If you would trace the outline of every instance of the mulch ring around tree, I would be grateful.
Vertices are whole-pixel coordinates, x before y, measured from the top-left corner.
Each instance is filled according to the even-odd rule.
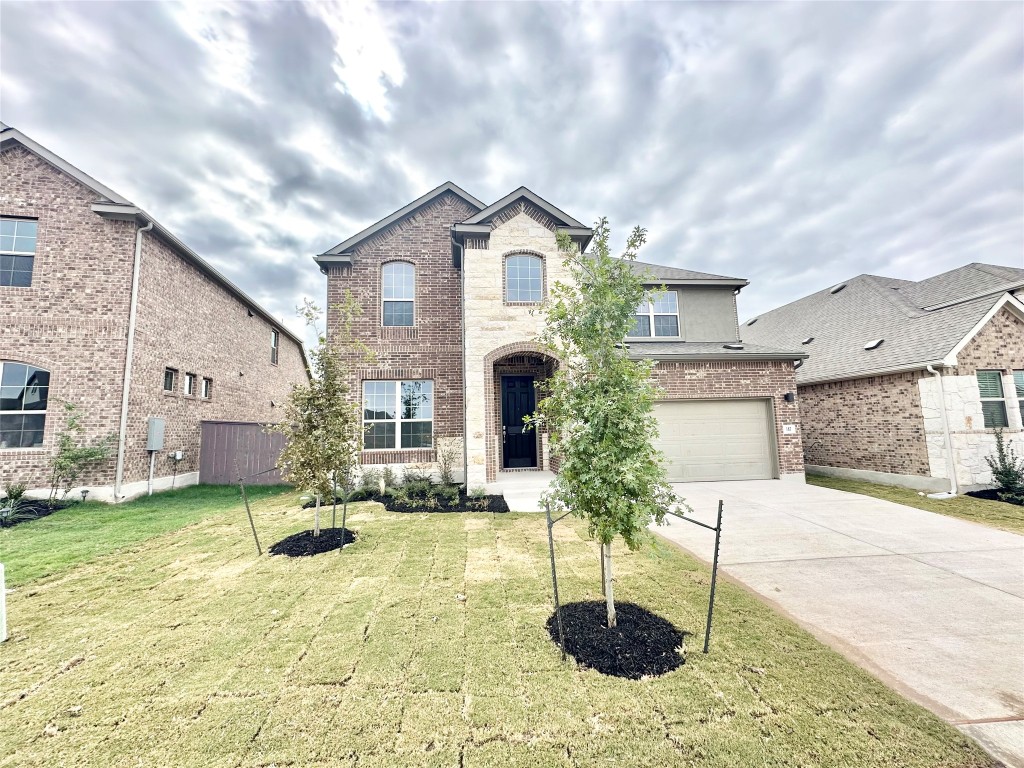
[[[1015,502],[1000,498],[998,489],[983,489],[976,491],[968,491],[965,495],[975,498],[992,501],[996,501],[1011,504],[1015,504]]]
[[[582,666],[607,675],[637,680],[643,678],[663,675],[681,666],[685,660],[680,650],[687,633],[678,629],[669,621],[633,603],[616,603],[617,626],[611,629],[607,627],[607,609],[604,601],[586,601],[566,604],[561,607],[566,652]],[[559,644],[558,624],[553,613],[545,624],[554,643]]]
[[[269,548],[269,555],[282,555],[290,557],[302,557],[315,555],[340,549],[342,545],[342,539],[344,535],[344,544],[348,546],[356,541],[355,532],[348,529],[336,528],[322,528],[319,536],[314,538],[312,530],[305,530],[282,539]]]
[[[480,497],[471,497],[464,491],[460,491],[458,497],[450,500],[446,497],[439,495],[435,496],[433,501],[421,498],[397,499],[389,494],[368,494],[360,491],[350,499],[349,503],[360,501],[370,501],[380,503],[389,511],[403,513],[475,512],[505,513],[511,511],[502,495],[487,495]],[[328,499],[321,502],[321,512],[332,505]],[[310,501],[303,504],[304,509],[315,507],[315,501]],[[337,501],[339,511],[342,504],[340,497]]]

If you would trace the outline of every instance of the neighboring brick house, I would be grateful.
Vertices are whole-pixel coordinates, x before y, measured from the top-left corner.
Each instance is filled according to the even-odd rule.
[[[155,453],[155,488],[198,482],[201,420],[273,422],[293,383],[309,380],[302,342],[145,212],[14,129],[0,124],[0,483],[25,483],[36,490],[48,486],[48,464],[55,447],[55,435],[63,422],[62,401],[74,403],[84,416],[85,439],[91,442],[111,434],[117,440],[111,460],[91,468],[78,482],[96,498],[119,501],[146,491],[150,468],[147,438],[149,417],[165,419],[165,450]],[[184,454],[179,462],[169,458],[177,450]]]
[[[931,491],[970,490],[990,485],[993,478],[985,459],[995,453],[995,429],[1002,429],[1011,446],[1024,455],[1024,428],[1021,405],[1024,400],[1024,306],[1018,297],[1024,289],[1024,269],[974,263],[918,282],[862,275],[749,320],[741,330],[745,341],[801,347],[811,354],[797,371],[806,463],[809,471],[866,479]]]
[[[342,353],[354,371],[353,390],[362,400],[366,432],[362,463],[399,465],[434,463],[439,439],[463,438],[462,474],[471,486],[493,482],[508,471],[555,469],[545,435],[523,430],[522,417],[536,408],[536,389],[559,365],[537,342],[544,321],[539,309],[553,282],[567,279],[555,238],[564,231],[584,249],[592,237],[591,229],[523,187],[489,206],[448,182],[315,258],[328,278],[328,335],[340,341],[338,306],[350,291],[363,310],[351,333],[374,353],[372,364],[353,352]],[[735,296],[748,281],[637,262],[636,269],[649,276],[651,288],[667,288],[638,313],[636,335],[627,339],[633,356],[658,360],[654,376],[666,395],[656,406],[662,428],[658,446],[665,452],[672,481],[804,476],[793,362],[806,356],[801,352],[739,344]]]

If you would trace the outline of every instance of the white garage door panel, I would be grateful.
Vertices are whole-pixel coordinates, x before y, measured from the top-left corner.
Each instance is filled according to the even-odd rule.
[[[705,401],[664,402],[655,404],[655,414],[659,421],[660,436],[654,445],[665,454],[668,479],[673,482],[754,479],[769,479],[774,477],[767,400],[722,400]]]

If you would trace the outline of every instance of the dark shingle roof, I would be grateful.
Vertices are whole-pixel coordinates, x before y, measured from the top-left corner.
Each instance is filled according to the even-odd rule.
[[[658,280],[679,281],[720,282],[724,284],[741,285],[748,285],[748,281],[742,278],[730,277],[640,261],[630,261],[630,265],[634,272],[641,274],[648,274]]]
[[[918,282],[905,281],[863,274],[845,282],[845,288],[834,293],[835,285],[749,320],[740,326],[741,339],[758,344],[801,348],[811,355],[797,373],[799,383],[866,376],[882,372],[925,366],[942,360],[984,318],[1004,293],[1024,289],[1024,269],[973,264]],[[885,340],[876,348],[867,351],[864,346],[878,339]],[[803,340],[813,337],[813,341],[803,346]]]

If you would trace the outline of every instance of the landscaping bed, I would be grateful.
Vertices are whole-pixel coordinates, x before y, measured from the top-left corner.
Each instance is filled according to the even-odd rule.
[[[27,499],[22,498],[18,502],[16,508],[13,512],[4,506],[4,502],[0,502],[0,527],[9,528],[21,523],[30,521],[45,517],[55,512],[68,508],[77,502],[68,500],[58,501]]]
[[[445,512],[472,513],[476,512],[505,513],[510,511],[504,497],[500,495],[470,496],[465,490],[460,489],[457,496],[430,495],[406,496],[392,494],[370,493],[362,490],[356,491],[349,500],[349,504],[361,501],[369,501],[379,503],[390,511],[402,513],[438,513]],[[315,501],[308,501],[302,506],[307,509],[315,506]],[[321,510],[331,505],[330,500],[321,501]],[[336,498],[337,505],[341,507],[344,499]]]
[[[975,498],[989,501],[993,501],[1020,506],[1024,506],[1024,502],[1017,502],[1007,499],[1000,498],[998,489],[984,489],[982,490],[965,492],[965,495]]]
[[[340,549],[344,545],[353,544],[356,540],[354,532],[346,528],[323,528],[318,536],[314,536],[312,530],[306,530],[289,536],[272,545],[268,550],[270,555],[282,555],[290,557],[300,557],[311,556]]]

